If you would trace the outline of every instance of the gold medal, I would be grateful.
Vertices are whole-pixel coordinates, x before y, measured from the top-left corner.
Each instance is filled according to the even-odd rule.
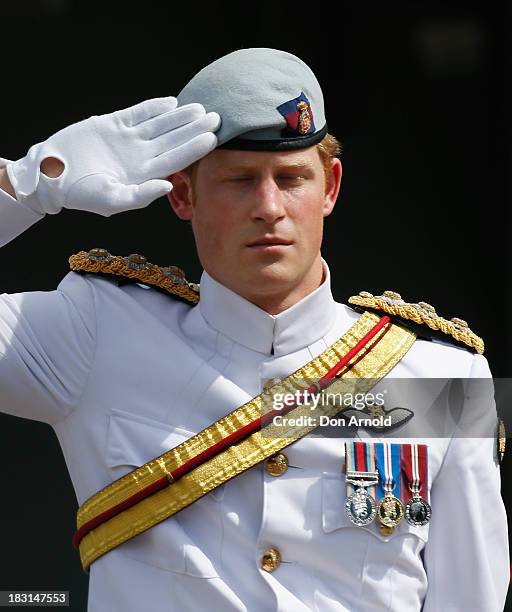
[[[379,503],[377,510],[377,515],[380,522],[383,526],[394,529],[402,520],[404,516],[404,510],[402,502],[389,491],[387,491],[384,497]]]

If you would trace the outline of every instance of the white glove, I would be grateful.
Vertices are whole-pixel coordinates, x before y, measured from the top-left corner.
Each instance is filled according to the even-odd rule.
[[[178,107],[175,96],[148,100],[126,109],[109,114],[95,116],[62,129],[44,142],[32,146],[25,157],[7,165],[7,172],[18,199],[37,212],[55,214],[64,207],[92,212],[107,216],[127,210],[142,208],[171,191],[173,185],[165,177],[186,167],[206,155],[217,146],[217,138],[213,132],[220,126],[220,116],[216,113],[206,113],[202,105],[194,104]],[[63,162],[65,169],[57,179],[48,177],[40,171],[40,163],[47,157],[55,157]]]

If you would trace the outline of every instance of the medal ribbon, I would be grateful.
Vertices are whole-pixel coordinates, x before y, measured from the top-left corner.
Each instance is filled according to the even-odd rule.
[[[346,472],[355,471],[368,473],[369,478],[371,473],[376,471],[375,454],[375,449],[374,444],[362,442],[350,442],[345,443],[346,463]],[[355,491],[358,487],[351,483],[347,482],[347,497]],[[375,485],[365,487],[375,500]]]
[[[404,499],[407,504],[413,496],[410,490],[409,485],[417,488],[418,495],[428,502],[428,476],[427,445],[423,444],[407,444],[402,446],[402,465],[404,477]]]
[[[402,489],[400,476],[401,470],[400,444],[384,443],[375,443],[376,451],[376,456],[377,468],[380,478],[377,488],[377,496],[379,502],[385,495],[387,489],[398,499],[402,499]],[[393,490],[390,489],[394,486]]]

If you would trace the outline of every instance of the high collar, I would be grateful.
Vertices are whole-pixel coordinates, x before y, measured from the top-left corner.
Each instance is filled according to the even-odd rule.
[[[291,353],[315,342],[325,335],[330,330],[336,319],[336,305],[331,292],[329,267],[322,258],[325,275],[323,283],[315,290],[293,306],[277,315],[271,315],[215,280],[205,270],[201,277],[200,286],[201,298],[199,304],[200,312],[209,325],[232,340],[255,351],[278,356]]]

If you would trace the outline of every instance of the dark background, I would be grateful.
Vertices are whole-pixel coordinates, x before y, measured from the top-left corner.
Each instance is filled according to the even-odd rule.
[[[49,0],[2,5],[2,119],[0,127],[0,155],[10,159],[21,158],[29,147],[74,121],[126,107],[150,97],[175,95],[202,66],[237,48],[255,46],[280,48],[297,54],[313,68],[323,88],[330,131],[343,142],[344,181],[336,212],[327,222],[323,253],[331,268],[334,295],[340,302],[362,289],[375,293],[393,288],[409,301],[428,300],[442,315],[463,317],[486,342],[486,354],[495,377],[511,377],[512,336],[509,329],[511,251],[509,243],[511,195],[512,113],[510,88],[512,13],[510,3],[436,2],[351,3],[250,3],[224,10],[220,5],[157,8],[140,2],[136,11],[108,12],[99,4]],[[73,611],[86,610],[87,578],[71,545],[77,503],[53,429],[44,424],[0,415],[0,462],[3,467],[0,506],[2,552],[0,589],[70,589]],[[163,198],[145,209],[108,218],[69,210],[42,220],[0,251],[0,287],[5,293],[54,289],[68,270],[68,255],[97,246],[116,254],[142,253],[158,265],[173,264],[185,269],[190,280],[198,280],[200,272],[190,229],[180,224]],[[508,509],[511,500],[509,455],[502,468],[504,496]]]

